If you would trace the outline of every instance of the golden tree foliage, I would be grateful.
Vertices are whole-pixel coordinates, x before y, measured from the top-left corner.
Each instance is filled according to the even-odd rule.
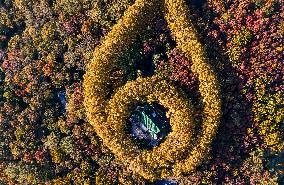
[[[221,111],[220,88],[218,84],[217,78],[208,62],[208,60],[206,57],[205,51],[198,39],[196,30],[191,20],[188,8],[184,1],[185,0],[166,0],[165,7],[165,16],[174,37],[178,45],[188,58],[192,57],[191,58],[193,63],[192,68],[193,73],[198,74],[199,84],[199,90],[203,99],[204,104],[203,117],[202,131],[198,139],[198,143],[192,151],[188,158],[184,160],[177,163],[174,169],[178,175],[181,171],[189,171],[193,170],[196,166],[200,164],[201,160],[205,155],[212,140],[215,135],[220,119],[221,115]]]
[[[267,92],[267,84],[270,84],[268,80],[260,78],[256,80],[256,93],[257,99],[254,103],[252,109],[255,115],[254,120],[258,125],[258,132],[263,138],[264,143],[268,147],[273,151],[277,152],[278,151],[280,152],[284,150],[283,133],[281,131],[283,127],[284,111],[284,93],[281,91],[279,91],[274,94]]]
[[[138,165],[140,165],[141,170],[137,171],[141,174],[148,175],[143,170],[143,164],[147,164],[148,169],[154,169],[162,166],[165,168],[171,162],[173,162],[181,158],[185,152],[191,147],[190,143],[194,125],[193,126],[192,106],[188,100],[172,86],[166,81],[160,80],[155,76],[151,78],[139,78],[135,81],[128,82],[116,92],[112,99],[109,102],[107,109],[108,117],[106,125],[111,133],[108,134],[109,138],[110,148],[118,157],[124,161],[129,161],[129,164],[133,164],[133,168],[138,169]],[[167,136],[166,140],[157,147],[150,151],[144,150],[139,150],[130,137],[125,131],[125,127],[124,123],[126,123],[128,118],[130,117],[131,111],[138,102],[147,102],[151,103],[154,102],[158,102],[169,109],[167,113],[170,119],[170,123],[172,127],[172,132]],[[138,161],[134,163],[133,161]]]
[[[220,92],[217,78],[208,62],[204,49],[198,39],[197,33],[190,19],[190,14],[188,8],[183,0],[166,0],[164,4],[157,0],[136,0],[134,4],[128,8],[124,15],[112,29],[104,39],[101,45],[96,48],[93,54],[94,58],[92,62],[88,64],[86,73],[84,77],[84,103],[88,120],[93,126],[107,147],[134,172],[138,173],[147,179],[152,180],[162,177],[177,176],[184,172],[189,172],[195,169],[202,161],[208,152],[211,142],[215,135],[221,116],[221,109]],[[189,100],[187,100],[181,91],[173,87],[169,82],[162,80],[155,76],[148,78],[139,78],[135,81],[128,82],[123,86],[117,89],[110,96],[109,87],[111,79],[110,75],[111,70],[115,68],[118,57],[130,47],[134,43],[136,38],[142,31],[146,23],[150,23],[156,13],[162,12],[164,6],[165,16],[177,44],[187,57],[192,59],[193,63],[192,70],[198,76],[200,93],[203,99],[204,107],[202,128],[197,138],[193,138],[194,130],[195,126],[193,121],[192,110],[193,108]],[[146,101],[151,102],[156,101],[163,105],[169,109],[168,113],[173,131],[169,134],[164,142],[150,151],[145,151],[138,148],[129,135],[125,133],[125,123],[136,103]],[[173,165],[173,170],[168,169]]]

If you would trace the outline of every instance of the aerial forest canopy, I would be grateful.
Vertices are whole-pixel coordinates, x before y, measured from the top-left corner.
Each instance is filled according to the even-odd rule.
[[[163,184],[284,184],[284,56],[283,52],[284,34],[284,2],[279,0],[92,0],[0,0],[0,184]]]

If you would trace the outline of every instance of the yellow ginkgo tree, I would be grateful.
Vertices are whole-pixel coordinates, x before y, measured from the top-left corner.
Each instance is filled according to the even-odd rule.
[[[209,63],[204,48],[198,38],[197,32],[191,21],[191,15],[187,6],[184,0],[167,0],[163,1],[155,0],[136,0],[134,4],[127,9],[124,15],[106,36],[103,40],[101,45],[95,48],[93,55],[93,61],[88,64],[86,68],[86,73],[84,77],[84,102],[87,117],[97,133],[102,139],[104,143],[130,170],[141,175],[145,178],[151,180],[159,178],[176,177],[194,170],[201,163],[208,153],[212,141],[214,137],[220,121],[221,111],[220,88],[218,82],[217,77]],[[193,118],[193,107],[191,101],[187,99],[184,93],[170,82],[162,79],[155,75],[151,77],[141,78],[129,82],[113,91],[112,95],[109,88],[111,79],[110,73],[117,65],[116,61],[122,53],[127,52],[147,24],[150,24],[156,13],[164,13],[173,37],[176,41],[178,46],[193,63],[192,70],[197,76],[199,80],[199,90],[204,104],[202,128],[198,132],[195,128],[195,124]],[[149,151],[139,149],[135,144],[130,136],[125,131],[125,125],[136,103],[142,102],[157,102],[165,107],[169,109],[167,113],[169,117],[172,130],[163,143]]]

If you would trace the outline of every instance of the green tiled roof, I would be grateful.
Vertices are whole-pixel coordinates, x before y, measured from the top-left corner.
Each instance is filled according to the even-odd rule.
[[[142,114],[142,121],[143,123],[149,131],[151,136],[155,139],[157,139],[157,135],[160,131],[160,130],[157,126],[147,114],[143,111],[141,112]]]

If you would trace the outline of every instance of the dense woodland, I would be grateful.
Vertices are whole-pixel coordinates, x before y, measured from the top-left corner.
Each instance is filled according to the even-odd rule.
[[[86,67],[92,62],[95,48],[101,44],[106,36],[136,0],[0,0],[0,184],[160,184],[164,179],[152,181],[132,171],[104,144],[87,118],[85,109],[83,84]],[[208,155],[195,170],[173,180],[179,184],[284,184],[284,57],[283,53],[284,33],[284,2],[280,0],[237,0],[209,1],[184,0],[191,12],[191,18],[210,63],[218,79],[220,86],[222,116]],[[141,30],[141,35],[126,54],[122,54],[117,62],[119,67],[109,75],[113,89],[139,78],[147,78],[155,75],[171,82],[172,86],[182,89],[184,95],[192,101],[194,119],[197,125],[201,124],[203,116],[203,103],[198,86],[200,82],[192,70],[193,62],[178,48],[163,14],[157,14],[150,25]]]

